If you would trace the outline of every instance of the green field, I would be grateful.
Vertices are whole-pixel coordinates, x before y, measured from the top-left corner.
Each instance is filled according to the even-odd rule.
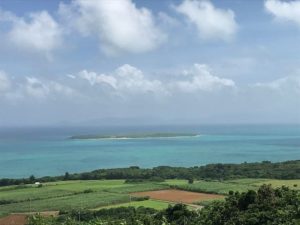
[[[76,209],[80,208],[85,209],[93,209],[101,207],[130,206],[136,207],[141,206],[159,209],[166,208],[169,204],[165,202],[151,200],[141,201],[130,201],[130,193],[134,192],[164,189],[171,188],[176,188],[199,192],[206,192],[223,194],[227,194],[230,190],[237,191],[245,191],[249,189],[256,189],[261,185],[265,183],[269,183],[276,187],[284,185],[294,189],[300,190],[300,180],[281,180],[259,179],[244,179],[221,181],[206,181],[202,180],[196,181],[192,184],[188,184],[187,180],[176,180],[174,179],[161,182],[126,183],[122,180],[65,181],[46,183],[41,187],[34,185],[8,186],[0,188],[0,215],[16,212],[21,212],[59,210]]]
[[[34,185],[4,187],[0,188],[0,201],[12,201],[12,203],[0,205],[0,215],[15,212],[45,211],[52,210],[62,210],[80,208],[85,209],[89,209],[103,206],[107,206],[120,203],[125,203],[130,201],[130,197],[129,193],[133,192],[163,189],[168,188],[168,185],[161,183],[155,183],[149,182],[137,184],[128,184],[124,183],[124,180],[100,180],[98,181],[67,181],[46,183],[41,187]]]
[[[169,180],[165,182],[166,184],[173,185],[181,189],[186,190],[198,192],[202,192],[222,194],[228,194],[229,191],[238,191],[242,192],[246,191],[250,189],[255,190],[263,184],[270,184],[274,187],[278,187],[285,186],[295,189],[300,190],[300,180],[282,180],[262,179],[234,179],[236,180],[218,181],[206,181],[202,180],[200,181],[196,181],[192,184],[188,184],[187,181],[181,180]]]

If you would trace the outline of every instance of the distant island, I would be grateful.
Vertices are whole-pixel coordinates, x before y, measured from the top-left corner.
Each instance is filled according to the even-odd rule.
[[[144,134],[136,134],[118,135],[75,135],[70,137],[70,139],[129,139],[148,138],[164,138],[183,137],[194,137],[199,135],[195,133],[146,133]]]

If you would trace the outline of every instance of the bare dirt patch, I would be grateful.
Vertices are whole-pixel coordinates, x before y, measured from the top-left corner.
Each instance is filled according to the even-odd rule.
[[[40,212],[22,213],[15,213],[5,217],[1,218],[0,219],[0,225],[26,225],[27,220],[28,216],[32,215],[39,214],[42,216],[48,217],[53,216],[55,217],[58,216],[59,212],[57,211],[48,211],[44,212]]]
[[[167,201],[172,202],[181,203],[185,203],[190,204],[196,202],[208,200],[217,199],[223,198],[225,196],[220,195],[203,193],[191,192],[187,191],[175,190],[158,190],[160,191],[156,191],[140,192],[132,193],[133,196],[148,196],[152,199]]]
[[[26,215],[16,214],[14,215],[10,215],[3,218],[0,218],[0,225],[25,225],[27,221],[27,217]]]

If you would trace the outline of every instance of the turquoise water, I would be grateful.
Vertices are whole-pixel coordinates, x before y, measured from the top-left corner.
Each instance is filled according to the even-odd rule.
[[[102,168],[111,168],[132,166],[151,167],[160,165],[183,166],[197,166],[212,163],[230,163],[253,162],[267,160],[275,162],[279,161],[300,159],[300,126],[281,125],[253,126],[215,126],[192,126],[179,127],[174,126],[156,127],[139,127],[81,128],[36,128],[0,129],[0,178],[7,177],[11,178],[26,177],[32,174],[36,176],[57,175],[67,172],[79,172]],[[197,132],[199,136],[193,137],[159,138],[130,139],[74,140],[68,139],[71,135],[92,134],[131,134],[141,132]]]

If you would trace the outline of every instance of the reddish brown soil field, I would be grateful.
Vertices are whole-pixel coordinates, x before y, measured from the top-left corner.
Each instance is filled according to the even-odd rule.
[[[0,218],[0,225],[25,225],[27,221],[27,216],[36,214],[38,213],[37,212],[34,212],[30,213],[20,213],[12,214],[3,218]],[[58,216],[59,212],[57,211],[47,211],[45,212],[39,212],[38,215],[39,214],[46,217],[50,216],[54,216],[54,217]]]
[[[26,217],[28,216],[24,215],[19,215],[15,214],[17,215],[10,215],[3,218],[0,218],[0,225],[25,225],[26,223]]]
[[[187,203],[189,204],[205,200],[218,199],[225,197],[221,195],[212,194],[200,193],[186,191],[176,190],[159,190],[159,191],[139,192],[131,194],[134,196],[148,196],[152,199],[167,201],[181,203]]]

